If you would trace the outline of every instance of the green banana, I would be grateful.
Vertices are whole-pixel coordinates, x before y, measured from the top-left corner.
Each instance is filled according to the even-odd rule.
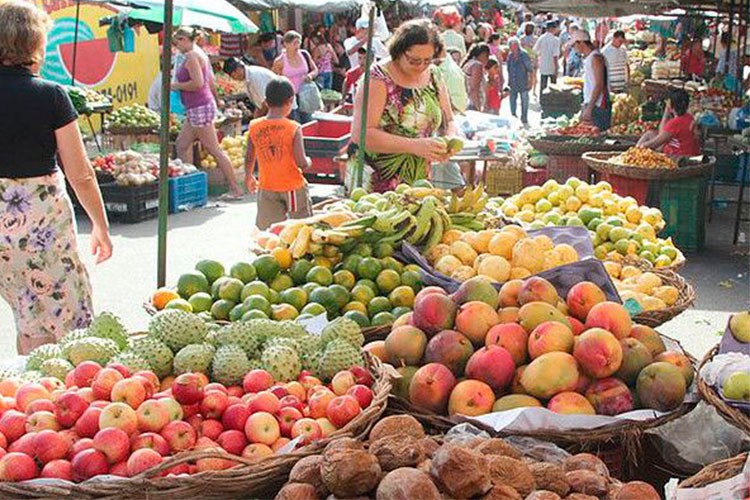
[[[481,231],[484,229],[484,225],[480,222],[475,220],[464,224],[462,225],[472,231]]]
[[[416,229],[407,239],[408,242],[414,244],[418,244],[427,234],[430,228],[430,223],[432,216],[436,208],[434,199],[429,197],[425,199],[416,216]]]
[[[350,221],[345,223],[337,227],[337,229],[342,229],[354,227],[361,227],[366,228],[371,227],[377,220],[377,215],[368,215],[352,221]]]
[[[440,243],[442,239],[444,231],[444,222],[442,217],[437,213],[435,213],[432,218],[432,223],[431,228],[426,239],[424,243],[424,250],[428,250]]]
[[[400,241],[404,239],[409,233],[415,229],[416,225],[416,219],[411,214],[408,219],[406,224],[404,224],[402,228],[396,232],[379,240],[380,242],[385,243],[395,243]]]
[[[381,215],[372,227],[374,229],[383,233],[390,234],[397,230],[402,223],[412,215],[408,212],[398,209],[392,209],[392,210]]]
[[[453,213],[449,215],[451,223],[460,225],[474,221],[476,219],[476,215],[473,213],[463,212],[458,213]]]

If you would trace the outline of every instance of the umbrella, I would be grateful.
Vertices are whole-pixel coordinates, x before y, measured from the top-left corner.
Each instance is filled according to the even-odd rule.
[[[244,13],[225,0],[174,0],[173,13],[173,25],[196,26],[220,32],[237,34],[258,32],[258,28]],[[135,0],[132,4],[141,8],[127,10],[129,19],[159,23],[163,22],[165,13],[164,0]]]

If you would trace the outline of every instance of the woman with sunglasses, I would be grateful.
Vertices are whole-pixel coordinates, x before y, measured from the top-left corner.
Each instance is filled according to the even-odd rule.
[[[369,188],[381,192],[392,189],[401,182],[409,183],[427,177],[430,163],[439,163],[448,160],[447,145],[436,137],[439,132],[449,135],[455,133],[453,117],[449,96],[433,62],[442,49],[439,33],[435,26],[427,20],[412,20],[401,25],[389,41],[390,60],[372,66],[368,103],[364,103],[364,85],[360,86],[356,95],[352,131],[353,142],[358,144],[362,107],[367,105],[366,142],[367,165],[372,169]]]

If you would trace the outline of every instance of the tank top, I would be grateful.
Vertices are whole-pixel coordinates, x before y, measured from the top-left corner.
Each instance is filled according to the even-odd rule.
[[[180,99],[185,109],[191,109],[207,105],[213,101],[213,96],[211,92],[209,81],[211,77],[211,73],[209,67],[209,62],[200,57],[201,68],[203,79],[203,85],[200,89],[192,91],[186,91],[184,90],[180,92]],[[190,80],[190,75],[186,65],[187,59],[184,60],[177,70],[176,75],[177,82],[183,83]]]
[[[588,104],[590,102],[593,91],[595,87],[595,75],[593,66],[593,62],[596,55],[600,55],[599,50],[594,50],[583,60],[584,74],[583,100],[584,104]],[[608,81],[607,72],[605,66],[604,77],[604,88],[601,95],[597,100],[594,106],[602,108],[606,107],[609,99],[608,92]]]
[[[329,73],[333,71],[332,58],[332,54],[327,51],[324,56],[320,57],[316,62],[318,66],[320,73]]]
[[[304,177],[295,160],[294,153],[294,137],[300,125],[289,119],[270,119],[263,117],[254,120],[249,124],[248,137],[253,145],[258,161],[259,182],[261,190],[280,192],[293,191],[304,187]]]
[[[299,54],[303,61],[303,65],[295,66],[291,65],[289,60],[286,51],[282,55],[283,68],[282,71],[283,75],[290,80],[295,90],[295,93],[298,93],[304,81],[305,76],[309,73],[309,69],[305,53],[306,52],[300,51]]]

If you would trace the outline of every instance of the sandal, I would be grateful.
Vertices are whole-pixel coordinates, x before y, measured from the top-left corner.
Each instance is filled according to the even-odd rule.
[[[234,201],[240,201],[244,199],[244,194],[239,194],[225,193],[221,195],[217,198],[221,201],[229,202]]]

